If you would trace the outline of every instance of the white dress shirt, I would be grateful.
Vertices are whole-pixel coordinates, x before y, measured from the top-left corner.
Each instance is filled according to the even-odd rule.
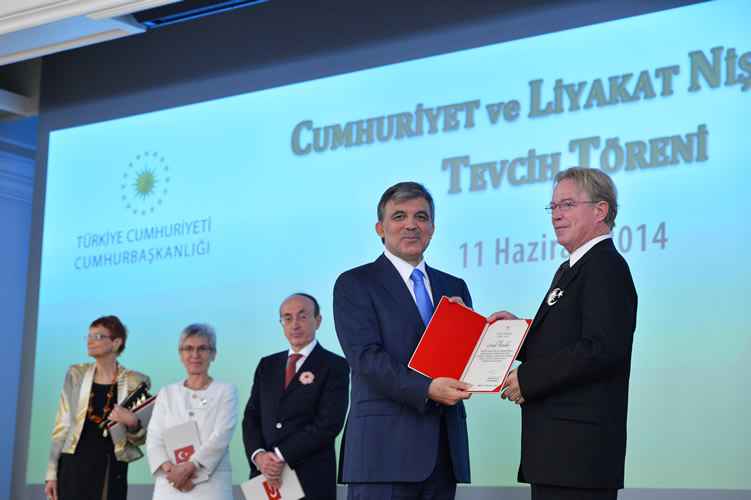
[[[594,246],[598,243],[612,237],[610,233],[598,236],[590,240],[572,252],[569,259],[569,263],[570,267],[573,267],[575,263],[579,260]]]
[[[416,303],[414,284],[410,277],[414,269],[418,269],[423,273],[425,286],[431,302],[433,304],[432,291],[424,259],[416,266],[414,266],[397,256],[391,253],[388,249],[384,249],[384,256],[394,265],[402,279],[405,283],[413,299]]]
[[[303,356],[297,360],[295,370],[296,372],[300,370],[300,368],[317,344],[317,340],[314,338],[312,341],[299,351],[295,352],[290,346],[288,353],[288,357],[294,354],[298,354]]]

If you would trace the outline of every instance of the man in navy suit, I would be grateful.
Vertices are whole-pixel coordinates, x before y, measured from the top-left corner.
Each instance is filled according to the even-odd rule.
[[[462,400],[469,398],[468,385],[450,378],[430,379],[409,369],[407,364],[440,297],[444,295],[471,306],[470,294],[463,280],[427,266],[423,256],[434,232],[434,206],[432,196],[421,184],[403,181],[387,189],[378,203],[376,230],[385,246],[384,253],[373,262],[344,272],[336,281],[333,300],[335,326],[340,343],[352,370],[351,406],[343,439],[340,461],[340,480],[348,485],[348,499],[353,500],[419,499],[454,499],[457,482],[470,482],[466,413]]]
[[[555,276],[536,315],[519,358],[524,362],[508,376],[502,396],[522,405],[522,453],[518,476],[520,482],[531,483],[531,500],[616,500],[618,489],[623,487],[626,444],[626,423],[631,353],[636,322],[637,296],[628,265],[615,248],[610,234],[617,214],[617,197],[613,181],[602,171],[583,168],[571,168],[557,174],[552,202],[548,206],[557,240],[570,254]],[[489,320],[514,318],[513,314],[503,311],[490,316]]]
[[[342,428],[348,404],[349,368],[345,359],[324,349],[314,337],[322,321],[319,305],[313,296],[299,292],[287,298],[280,307],[280,321],[290,345],[289,349],[261,359],[256,369],[250,398],[246,406],[242,429],[245,449],[251,470],[251,478],[263,473],[272,486],[279,486],[281,473],[285,463],[296,471],[307,500],[331,500],[336,498],[336,461],[334,441]]]

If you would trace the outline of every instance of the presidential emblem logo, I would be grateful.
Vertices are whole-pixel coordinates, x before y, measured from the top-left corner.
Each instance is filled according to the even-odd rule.
[[[168,192],[170,181],[169,167],[163,156],[156,152],[148,151],[137,155],[127,166],[121,180],[121,199],[125,209],[135,215],[145,216],[154,213],[162,204]]]
[[[555,305],[558,301],[564,294],[564,290],[563,290],[559,288],[554,288],[549,294],[547,298],[547,303],[550,307],[551,306]]]

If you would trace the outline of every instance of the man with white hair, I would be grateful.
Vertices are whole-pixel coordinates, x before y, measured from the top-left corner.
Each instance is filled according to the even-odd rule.
[[[502,396],[522,406],[521,460],[518,475],[519,482],[531,483],[531,500],[616,500],[618,489],[623,487],[626,444],[626,420],[632,344],[636,324],[637,296],[628,265],[616,249],[611,236],[617,212],[617,197],[615,187],[609,176],[599,170],[574,167],[561,172],[556,177],[553,198],[548,207],[558,242],[571,254],[561,266],[544,296],[519,357],[523,364],[509,374]],[[490,315],[489,320],[516,318],[513,314],[503,311]]]

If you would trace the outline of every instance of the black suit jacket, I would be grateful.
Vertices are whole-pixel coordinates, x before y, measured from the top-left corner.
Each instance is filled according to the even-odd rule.
[[[295,470],[308,499],[332,499],[336,497],[336,471],[335,438],[342,429],[348,405],[349,368],[345,359],[324,349],[319,343],[304,361],[285,391],[284,381],[288,350],[261,359],[255,373],[251,395],[246,407],[242,426],[244,445],[251,471],[251,478],[261,474],[251,459],[253,452],[260,448],[271,452],[277,446],[288,465]],[[310,372],[314,378],[312,383],[302,384],[299,379],[304,372]]]
[[[467,426],[464,405],[440,406],[427,399],[430,379],[408,368],[407,364],[425,328],[414,300],[397,270],[385,256],[381,255],[376,261],[345,272],[337,279],[334,289],[333,309],[338,338],[352,369],[352,403],[342,444],[340,480],[347,483],[378,482],[419,482],[425,480],[433,470],[436,463],[441,419],[445,420],[455,479],[459,482],[470,482]],[[459,296],[471,307],[471,299],[466,284],[460,279],[426,266],[435,305],[442,295]]]
[[[623,488],[628,390],[633,336],[636,324],[637,296],[628,265],[616,249],[610,238],[595,245],[550,287],[564,290],[554,305],[548,305],[549,289],[535,317],[520,357],[523,362],[518,371],[521,392],[526,401],[522,406],[522,454],[518,477],[521,482],[581,488]]]

